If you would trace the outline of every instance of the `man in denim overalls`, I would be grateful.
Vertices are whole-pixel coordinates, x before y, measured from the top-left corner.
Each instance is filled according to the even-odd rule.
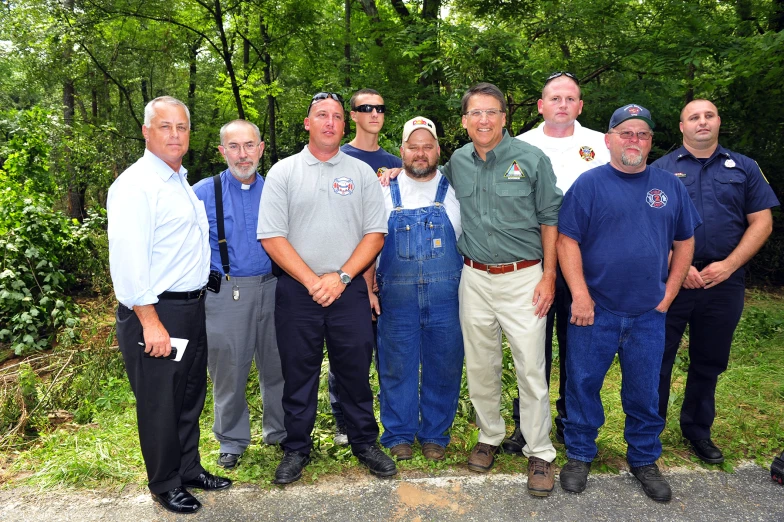
[[[382,311],[378,321],[379,378],[381,389],[381,420],[385,429],[380,441],[399,460],[411,459],[414,438],[419,439],[424,456],[430,460],[443,460],[450,430],[456,411],[463,365],[463,341],[459,321],[458,290],[463,261],[457,249],[457,238],[461,232],[459,205],[447,180],[437,169],[440,151],[434,124],[426,118],[417,117],[405,123],[401,148],[404,172],[384,189],[387,209],[390,213],[386,241],[379,257],[377,275]]]

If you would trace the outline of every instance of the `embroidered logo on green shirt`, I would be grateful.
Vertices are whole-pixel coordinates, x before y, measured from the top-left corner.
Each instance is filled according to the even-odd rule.
[[[507,179],[518,180],[526,177],[524,171],[521,169],[516,160],[515,159],[504,175]]]

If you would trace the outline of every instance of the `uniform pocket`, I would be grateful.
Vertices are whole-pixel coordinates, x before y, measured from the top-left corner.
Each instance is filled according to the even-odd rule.
[[[524,220],[529,219],[535,214],[535,206],[533,193],[531,184],[526,181],[509,181],[495,184],[495,190],[497,197],[497,206],[495,210],[495,216],[498,226],[502,228],[519,228]]]
[[[718,201],[726,206],[731,206],[739,208],[743,208],[745,197],[746,174],[741,171],[736,169],[723,169],[714,174],[714,187]]]

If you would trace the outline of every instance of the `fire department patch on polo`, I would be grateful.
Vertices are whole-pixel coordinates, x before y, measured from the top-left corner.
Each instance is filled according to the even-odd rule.
[[[595,157],[595,153],[593,149],[589,146],[582,146],[579,150],[580,157],[584,160],[588,162],[588,161],[592,161]]]
[[[653,208],[662,208],[667,205],[668,198],[662,190],[658,189],[651,189],[647,194],[646,198],[646,202]]]
[[[515,159],[504,175],[507,179],[519,180],[519,179],[525,178],[525,174],[523,170],[519,166]]]
[[[332,185],[333,191],[337,194],[342,196],[346,196],[352,194],[354,190],[355,185],[352,179],[347,177],[340,177],[334,179]]]

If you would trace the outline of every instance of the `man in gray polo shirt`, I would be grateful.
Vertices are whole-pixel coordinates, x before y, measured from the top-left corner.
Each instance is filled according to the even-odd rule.
[[[316,413],[318,385],[325,339],[332,370],[336,377],[353,454],[376,476],[391,476],[397,473],[396,464],[377,446],[378,428],[373,411],[373,397],[369,382],[373,337],[368,305],[368,290],[364,279],[358,276],[370,265],[382,248],[387,226],[382,192],[376,176],[368,165],[341,152],[339,146],[345,127],[343,100],[338,94],[322,92],[313,96],[304,125],[309,132],[309,142],[302,152],[281,161],[270,169],[262,197],[257,233],[266,252],[284,272],[277,281],[275,323],[284,379],[283,404],[287,437],[282,446],[285,453],[275,473],[275,484],[286,484],[298,480],[309,461]]]

